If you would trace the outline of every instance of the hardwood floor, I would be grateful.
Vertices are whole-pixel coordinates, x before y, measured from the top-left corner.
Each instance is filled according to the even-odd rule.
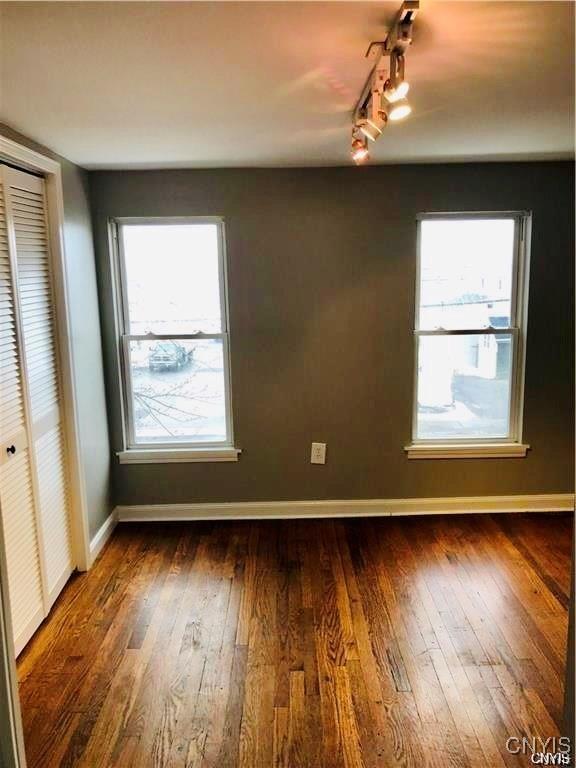
[[[75,576],[20,659],[21,696],[29,767],[64,766],[142,768],[149,766],[285,767],[484,768],[530,765],[529,758],[508,754],[505,744],[508,736],[557,736],[561,717],[570,568],[571,520],[567,515],[526,515],[421,517],[348,520],[233,522],[120,526],[90,574]]]

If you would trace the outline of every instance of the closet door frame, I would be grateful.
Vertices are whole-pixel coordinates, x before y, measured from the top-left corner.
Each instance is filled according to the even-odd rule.
[[[67,470],[70,486],[70,517],[74,566],[81,571],[86,571],[91,565],[86,493],[80,450],[80,434],[76,391],[74,375],[74,356],[71,341],[71,328],[69,306],[69,295],[63,234],[64,214],[61,167],[58,162],[33,150],[0,136],[0,162],[8,163],[23,171],[31,171],[44,177],[49,237],[49,246],[55,307],[55,333],[62,392],[61,408],[67,453]],[[0,557],[5,558],[5,552],[1,551]]]
[[[72,546],[75,567],[82,572],[91,566],[85,481],[81,469],[80,434],[74,372],[74,358],[71,340],[71,328],[69,308],[69,296],[63,235],[64,215],[61,168],[58,162],[0,135],[0,162],[8,163],[23,171],[30,171],[44,176],[49,235],[49,246],[55,307],[55,331],[61,385],[63,426],[66,440],[70,499]],[[0,703],[7,705],[7,717],[0,725],[0,755],[7,768],[26,768],[26,760],[18,691],[18,687],[12,631],[6,568],[6,553],[2,533],[0,528]]]

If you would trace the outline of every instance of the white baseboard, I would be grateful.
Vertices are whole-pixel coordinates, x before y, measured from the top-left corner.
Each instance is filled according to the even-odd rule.
[[[276,519],[357,517],[404,515],[518,512],[537,512],[570,511],[574,509],[575,494],[542,494],[532,495],[404,499],[287,501],[140,505],[132,506],[118,506],[115,510],[119,522],[176,521],[234,519]]]
[[[117,507],[111,513],[102,525],[90,542],[90,561],[89,566],[90,568],[111,536],[117,524],[118,520]]]

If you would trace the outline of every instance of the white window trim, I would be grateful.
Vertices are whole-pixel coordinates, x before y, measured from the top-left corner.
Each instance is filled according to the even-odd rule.
[[[531,213],[527,211],[490,211],[486,212],[450,212],[422,213],[417,216],[417,260],[415,302],[414,361],[412,423],[412,442],[404,447],[408,459],[500,458],[525,457],[530,446],[522,442],[525,371],[531,227]],[[514,342],[512,381],[510,391],[510,432],[508,438],[448,439],[420,439],[416,437],[417,422],[418,370],[418,341],[423,332],[419,330],[420,278],[420,224],[426,220],[444,220],[449,218],[460,219],[486,219],[503,218],[512,219],[516,222],[514,250],[511,328],[500,331],[492,329],[490,333],[511,332]],[[466,333],[486,333],[486,329],[467,329]],[[438,335],[447,335],[451,332],[441,331]],[[428,331],[425,335],[434,335],[435,331]]]
[[[188,216],[184,217],[118,217],[110,220],[110,240],[113,257],[113,269],[118,369],[118,381],[122,395],[121,402],[123,449],[117,453],[120,464],[163,463],[179,463],[237,461],[241,450],[234,447],[230,350],[228,311],[228,293],[225,227],[223,218],[216,216]],[[182,224],[217,224],[219,236],[218,253],[220,304],[222,324],[222,332],[211,334],[201,332],[190,334],[157,334],[141,335],[129,333],[129,318],[125,266],[120,229],[123,225],[160,225]],[[227,439],[218,442],[146,443],[137,443],[134,437],[128,345],[131,338],[137,338],[154,340],[179,338],[185,340],[218,338],[222,340],[224,364],[225,406]]]
[[[117,452],[120,464],[172,463],[217,462],[237,462],[242,450],[235,448],[223,447],[207,449],[195,448],[184,449],[180,448],[172,449],[167,448],[159,450],[143,449],[133,449]]]
[[[478,443],[456,444],[442,443],[426,444],[412,444],[405,447],[408,459],[442,459],[465,458],[493,458],[524,457],[531,446],[520,443],[493,442],[482,444]]]

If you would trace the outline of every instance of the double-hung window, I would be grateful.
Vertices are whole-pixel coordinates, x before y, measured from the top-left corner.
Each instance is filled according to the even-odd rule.
[[[527,244],[529,217],[526,213],[485,213],[479,214],[424,214],[418,218],[418,251],[415,334],[416,376],[414,396],[412,444],[406,449],[410,458],[459,457],[525,455],[527,446],[522,445],[522,398],[524,374],[524,340],[526,317]]]
[[[230,386],[229,342],[223,221],[219,219],[119,219],[112,224],[115,243],[121,380],[123,392],[125,448],[119,455],[123,462],[143,461],[235,460],[238,452],[233,449]]]

